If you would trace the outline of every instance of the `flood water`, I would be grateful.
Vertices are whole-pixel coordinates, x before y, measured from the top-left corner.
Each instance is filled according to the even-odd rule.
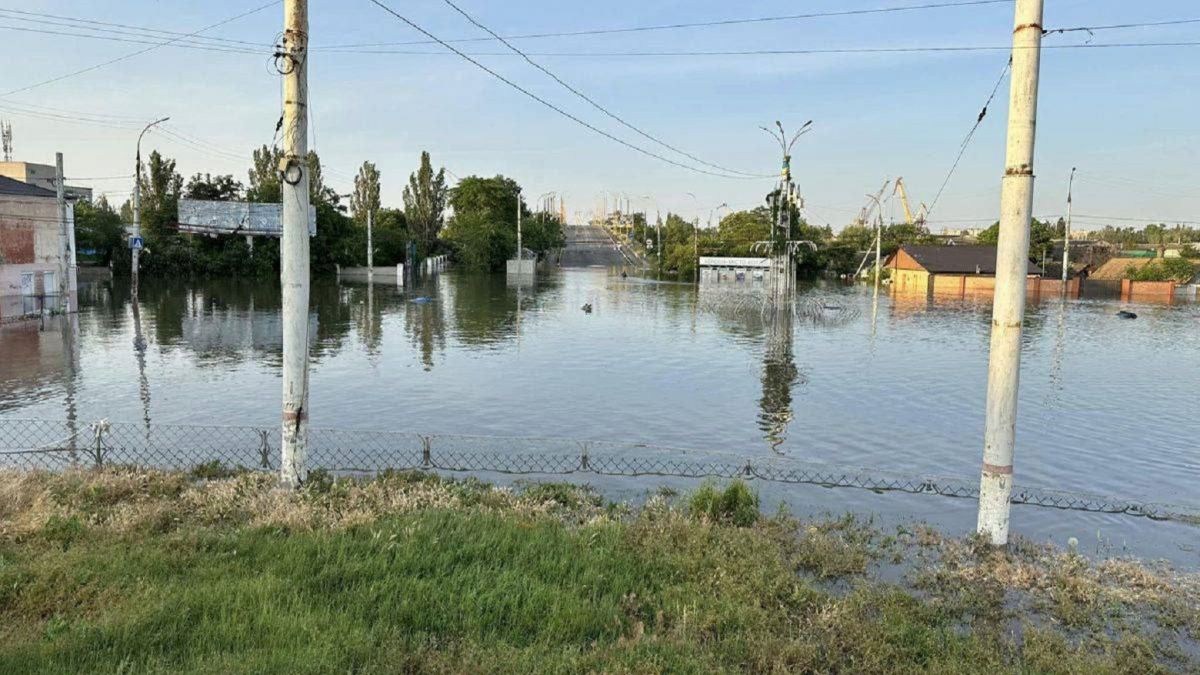
[[[313,426],[432,433],[608,439],[799,458],[807,461],[976,481],[980,465],[991,301],[877,297],[866,287],[821,286],[805,289],[804,306],[816,309],[781,326],[754,309],[698,293],[694,286],[615,276],[602,269],[577,269],[542,277],[519,292],[502,276],[440,275],[407,290],[388,285],[316,283],[312,296],[311,419]],[[127,285],[117,282],[85,286],[75,331],[63,320],[0,326],[0,420],[20,418],[115,420],[156,424],[276,425],[279,416],[281,335],[277,284],[212,281],[166,283],[143,279],[139,327],[133,320]],[[1146,305],[1052,299],[1029,305],[1024,340],[1016,461],[1016,484],[1200,507],[1200,304]],[[1114,515],[1083,514],[1027,506],[1014,509],[1013,531],[1063,542],[1072,535],[1093,548],[1163,556],[1185,565],[1200,565],[1200,527]],[[939,497],[761,484],[768,509],[780,500],[807,511],[853,509],[893,518],[921,518],[964,532],[973,526],[975,502]],[[610,480],[611,491],[627,496],[670,480]],[[1118,319],[1117,309],[1137,311],[1137,320]],[[139,331],[147,347],[141,355],[133,346]]]

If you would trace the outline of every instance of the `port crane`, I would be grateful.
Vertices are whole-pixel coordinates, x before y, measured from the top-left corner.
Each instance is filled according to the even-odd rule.
[[[915,219],[911,209],[903,181],[903,177],[898,177],[895,181],[895,186],[893,190],[892,196],[899,195],[905,214],[906,224],[910,225],[919,224],[924,224],[928,213],[928,207],[923,201],[920,205],[920,210]]]

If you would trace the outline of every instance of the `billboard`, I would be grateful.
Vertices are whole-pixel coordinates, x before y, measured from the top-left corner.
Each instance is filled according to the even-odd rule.
[[[282,205],[277,203],[234,202],[180,199],[178,207],[179,232],[270,237],[280,238],[282,231]],[[308,223],[309,237],[316,234],[316,209],[310,205]]]

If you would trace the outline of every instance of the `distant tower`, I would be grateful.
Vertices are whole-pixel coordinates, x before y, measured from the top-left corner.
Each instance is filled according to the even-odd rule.
[[[11,125],[7,120],[0,123],[0,141],[2,141],[3,157],[5,162],[12,162],[12,129]]]

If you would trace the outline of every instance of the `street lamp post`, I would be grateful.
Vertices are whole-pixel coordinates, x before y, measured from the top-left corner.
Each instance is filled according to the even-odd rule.
[[[135,182],[133,194],[133,229],[132,236],[136,239],[141,238],[140,219],[140,189],[141,167],[140,143],[144,135],[153,127],[170,119],[168,116],[148,123],[139,134],[136,145]],[[140,246],[134,246],[132,250],[131,287],[131,293],[134,298],[138,296],[139,280]]]
[[[724,202],[710,210],[707,223],[707,229],[711,229],[714,214],[723,208],[733,210],[729,206],[727,202]],[[699,279],[699,262],[700,258],[698,248],[698,232],[694,232],[694,253],[696,260],[696,271],[695,275],[697,282]]]
[[[1073,181],[1076,170],[1073,166],[1070,174],[1068,194],[1068,206],[1064,234],[1064,246],[1062,270],[1061,276],[1063,293],[1066,294],[1067,286],[1069,275],[1069,266],[1071,230],[1072,220],[1073,198]]]

